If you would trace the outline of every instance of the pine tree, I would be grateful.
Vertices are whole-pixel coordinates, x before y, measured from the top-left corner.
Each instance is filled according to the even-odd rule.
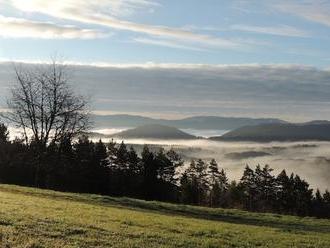
[[[137,175],[141,173],[142,169],[141,166],[140,159],[137,154],[135,150],[131,145],[130,148],[128,152],[128,165],[129,171],[133,174]]]
[[[281,170],[283,171],[277,176],[275,181],[276,183],[276,192],[275,190],[276,196],[276,209],[281,213],[285,213],[289,207],[290,206],[289,204],[292,199],[291,200],[292,185],[290,184],[290,180],[285,170]]]
[[[199,159],[196,163],[193,159],[188,168],[185,170],[183,179],[181,179],[181,190],[182,194],[181,198],[187,200],[191,200],[190,204],[204,205],[206,202],[206,197],[208,192],[207,177],[207,166],[205,162]]]
[[[209,180],[210,184],[212,185],[218,182],[220,177],[220,174],[217,162],[216,163],[215,159],[212,159],[209,164],[208,168]]]
[[[108,152],[108,156],[111,166],[114,166],[114,161],[116,160],[117,152],[117,144],[112,138],[111,141],[108,143],[107,147]]]
[[[172,149],[170,149],[170,150],[166,152],[166,158],[168,161],[169,162],[167,167],[166,167],[164,171],[166,174],[166,181],[174,185],[176,185],[178,180],[177,175],[177,169],[183,166],[184,165],[184,161],[182,160],[181,156]]]
[[[196,177],[198,188],[198,204],[203,205],[207,202],[207,196],[209,189],[209,187],[207,179],[207,165],[202,159],[198,159],[195,166],[196,170]]]
[[[258,209],[259,209],[263,211],[270,210],[272,209],[275,202],[275,192],[276,186],[275,177],[271,175],[272,169],[267,165],[265,165],[262,169],[259,164],[258,166],[257,164],[255,171],[256,192],[257,191],[256,197],[258,204]]]
[[[94,159],[93,161],[94,155],[94,143],[89,140],[87,136],[81,136],[78,140],[74,145],[75,162],[79,167],[78,171],[80,179],[80,190],[84,192],[88,192],[97,193],[96,189],[97,187],[96,185],[98,181],[97,176],[97,172],[96,174]]]
[[[223,192],[227,191],[228,189],[229,184],[228,183],[228,179],[226,174],[223,168],[222,168],[220,172],[219,180],[220,184],[219,182],[221,188]]]
[[[128,169],[129,155],[127,148],[124,142],[121,142],[121,143],[117,149],[116,152],[116,156],[114,160],[114,163],[117,168],[121,170],[126,170]]]
[[[295,203],[296,214],[300,215],[305,216],[309,214],[311,210],[311,205],[313,197],[312,189],[309,188],[309,184],[305,181],[301,179],[297,174],[294,179],[294,190],[296,198],[296,205]]]
[[[225,206],[225,195],[228,188],[228,180],[225,173],[223,169],[220,172],[217,163],[213,158],[210,162],[208,167],[209,183],[210,190],[209,195],[209,203],[211,207],[218,206]]]
[[[325,203],[330,203],[330,193],[327,189],[323,195],[323,199]]]
[[[109,163],[108,160],[108,156],[106,147],[102,141],[100,140],[95,144],[95,148],[94,155],[97,165],[98,163],[100,167],[107,167]]]
[[[2,182],[6,180],[6,175],[9,171],[8,164],[9,164],[11,159],[9,155],[10,155],[10,147],[11,143],[9,141],[9,132],[7,128],[8,127],[1,123],[0,126],[0,181],[2,181]]]
[[[155,157],[155,162],[158,169],[158,175],[159,179],[165,182],[170,182],[172,177],[172,172],[171,168],[172,166],[171,162],[167,157],[165,153],[164,148],[160,148]]]
[[[240,209],[244,208],[245,202],[246,201],[244,191],[243,185],[240,183],[238,183],[234,180],[233,182],[232,180],[228,187],[228,191],[227,200],[228,206],[232,208],[240,208]]]
[[[94,144],[89,140],[87,136],[84,135],[79,137],[77,142],[74,145],[74,149],[76,157],[82,164],[83,165],[87,164],[92,160],[93,156]]]
[[[254,210],[255,202],[255,196],[257,192],[256,185],[256,179],[254,171],[247,165],[246,165],[243,175],[240,181],[240,184],[242,187],[244,195],[244,202],[245,208],[250,210]]]
[[[330,193],[327,189],[323,195],[324,209],[324,215],[323,217],[329,218],[330,216]]]
[[[184,172],[181,177],[180,182],[181,195],[180,198],[181,202],[187,204],[196,204],[198,203],[197,194],[198,192],[196,183],[194,183],[194,179],[185,172]]]
[[[142,189],[144,193],[144,197],[147,199],[156,199],[157,195],[156,196],[158,189],[158,170],[157,165],[155,162],[155,157],[153,153],[149,150],[148,146],[145,145],[141,154],[141,160],[143,168],[143,185]]]
[[[313,207],[312,212],[313,210],[313,215],[320,217],[324,216],[325,212],[324,214],[325,207],[324,209],[325,206],[323,198],[319,190],[320,189],[317,189],[315,195],[313,199],[313,204],[312,202]]]
[[[132,146],[131,146],[128,152],[128,161],[127,168],[125,171],[121,171],[120,176],[123,177],[123,182],[120,183],[124,185],[124,190],[125,194],[133,197],[141,197],[141,193],[138,192],[141,191],[142,176],[143,177],[142,173],[143,171],[140,159],[135,150]]]
[[[2,123],[0,123],[0,143],[4,144],[8,143],[9,139],[9,134],[8,127]]]

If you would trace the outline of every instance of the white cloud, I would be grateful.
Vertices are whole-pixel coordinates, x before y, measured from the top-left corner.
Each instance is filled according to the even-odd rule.
[[[149,63],[137,64],[87,63],[67,62],[72,73],[72,85],[80,92],[91,96],[93,109],[101,111],[114,111],[123,112],[127,111],[138,112],[162,113],[176,112],[186,115],[190,114],[199,115],[206,114],[210,115],[255,116],[274,116],[293,119],[297,118],[314,119],[330,119],[330,71],[309,66],[284,64],[271,64],[267,65],[253,64],[230,65],[222,64],[215,65],[203,64],[165,64]],[[0,96],[5,97],[7,91],[6,87],[12,82],[13,74],[12,63],[0,63]]]
[[[134,38],[133,41],[144,44],[159,46],[162,46],[172,48],[189,50],[200,51],[205,51],[206,49],[185,45],[183,45],[174,41],[168,40],[153,39],[149,38],[137,37],[138,38]]]
[[[90,24],[99,25],[120,30],[125,30],[139,33],[143,33],[154,36],[159,36],[180,39],[183,41],[191,41],[212,46],[230,48],[239,47],[240,43],[231,40],[218,38],[208,35],[191,32],[183,29],[164,26],[158,26],[136,23],[124,20],[118,18],[120,10],[124,10],[127,5],[132,7],[128,9],[135,10],[144,6],[156,5],[155,3],[147,0],[117,0],[113,1],[97,0],[83,0],[79,1],[71,0],[46,1],[42,0],[12,0],[13,6],[22,11],[29,12],[36,12],[48,15],[57,18],[65,19]]]
[[[90,13],[108,14],[112,16],[127,16],[132,14],[137,11],[141,11],[146,9],[148,10],[161,5],[153,1],[147,0],[80,0],[59,0],[55,1],[35,0],[9,0],[13,6],[23,11],[32,12],[38,12],[47,13],[52,12],[56,15],[59,15],[64,12],[68,13],[72,11],[75,12],[75,11],[83,13],[87,11]]]
[[[92,39],[104,37],[106,36],[106,34],[96,30],[86,29],[81,29],[77,27],[71,26],[62,26],[47,22],[40,22],[32,21],[20,18],[16,18],[6,17],[0,15],[0,37],[20,38],[25,37],[47,39]]]
[[[213,26],[205,26],[189,25],[185,25],[184,27],[183,25],[183,29],[189,31],[197,31],[195,30],[199,31],[199,30],[212,32],[219,31],[227,31],[227,29],[226,28],[222,28]]]
[[[282,36],[297,37],[309,37],[309,34],[305,31],[298,29],[294,27],[285,25],[277,26],[262,26],[242,25],[233,25],[232,24],[231,29],[236,30],[248,32],[259,33],[265,34]]]
[[[317,0],[309,0],[305,1],[301,1],[287,2],[287,1],[280,4],[275,4],[274,6],[279,10],[283,12],[285,12],[298,16],[310,21],[316,22],[327,26],[330,26],[330,3],[329,1]]]
[[[265,72],[269,72],[282,70],[293,71],[302,71],[306,72],[317,71],[325,71],[325,70],[312,66],[300,64],[262,64],[256,63],[234,64],[214,64],[192,63],[158,63],[150,61],[143,63],[124,63],[98,62],[84,62],[65,60],[67,61],[59,62],[67,65],[74,66],[107,68],[124,69],[167,69],[197,70],[206,71],[216,71],[221,72],[222,70],[227,72],[232,71],[234,76],[235,75],[234,71],[242,72],[244,70],[253,72],[250,75],[254,75],[255,70],[264,70]],[[0,58],[0,64],[14,63],[31,64],[47,64],[52,62],[48,60],[9,60],[5,58]],[[260,74],[255,74],[256,77],[260,76]]]

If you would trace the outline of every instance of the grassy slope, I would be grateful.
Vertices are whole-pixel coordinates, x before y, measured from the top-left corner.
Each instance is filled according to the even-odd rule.
[[[123,198],[102,197],[97,195],[62,193],[51,191],[5,185],[0,185],[0,247],[142,247],[300,247],[330,247],[330,221],[269,214],[260,214],[234,210],[213,209],[138,200]]]

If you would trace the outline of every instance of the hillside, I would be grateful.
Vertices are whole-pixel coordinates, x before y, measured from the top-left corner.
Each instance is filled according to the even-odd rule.
[[[323,122],[316,121],[312,122],[299,124],[268,124],[253,126],[248,126],[237,129],[229,132],[221,136],[215,137],[211,137],[210,140],[229,141],[258,141],[262,142],[275,141],[303,141],[307,140],[328,141],[330,140],[330,122]]]
[[[251,118],[218,117],[219,116],[197,116],[174,120],[160,119],[156,119],[147,117],[131,115],[93,115],[92,118],[94,122],[95,127],[99,128],[120,127],[136,127],[149,124],[158,124],[170,126],[178,128],[189,129],[203,129],[226,130],[232,130],[241,127],[249,125],[253,125],[275,123],[286,123],[283,121],[278,119],[266,118],[261,118],[257,119]]]
[[[156,124],[147,124],[149,125],[144,125],[136,128],[130,129],[111,135],[109,136],[112,137],[127,139],[196,139],[196,137],[187,133],[184,132],[174,127]]]
[[[0,185],[0,247],[7,247],[132,247],[251,247],[269,247],[276,248],[288,247],[311,248],[330,247],[330,221],[326,220],[310,218],[302,218],[269,214],[260,214],[234,210],[214,209],[139,200],[127,198],[118,198],[95,195],[66,193],[5,185]]]

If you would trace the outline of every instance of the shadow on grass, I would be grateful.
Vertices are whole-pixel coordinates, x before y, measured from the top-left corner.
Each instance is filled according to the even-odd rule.
[[[217,208],[211,209],[210,208],[166,203],[151,201],[151,202],[126,198],[120,198],[118,199],[111,199],[108,203],[112,205],[114,201],[118,205],[125,208],[145,210],[149,211],[151,210],[160,213],[171,215],[175,215],[195,218],[216,221],[228,222],[228,223],[249,225],[265,227],[277,228],[284,232],[297,233],[307,232],[330,233],[330,221],[307,217],[303,218],[301,217],[281,215],[275,214],[257,213],[238,210]]]
[[[311,232],[324,233],[330,233],[330,220],[312,218],[310,217],[305,217],[305,218],[293,216],[274,214],[249,212],[240,210],[230,209],[211,208],[169,203],[153,201],[148,201],[122,197],[113,197],[91,194],[78,194],[58,192],[49,190],[43,190],[16,186],[0,185],[0,191],[20,194],[29,195],[57,200],[66,200],[104,206],[115,206],[120,208],[139,211],[159,213],[161,214],[181,216],[215,221],[219,221],[236,224],[240,224],[265,227],[277,228],[284,232],[297,233]]]

